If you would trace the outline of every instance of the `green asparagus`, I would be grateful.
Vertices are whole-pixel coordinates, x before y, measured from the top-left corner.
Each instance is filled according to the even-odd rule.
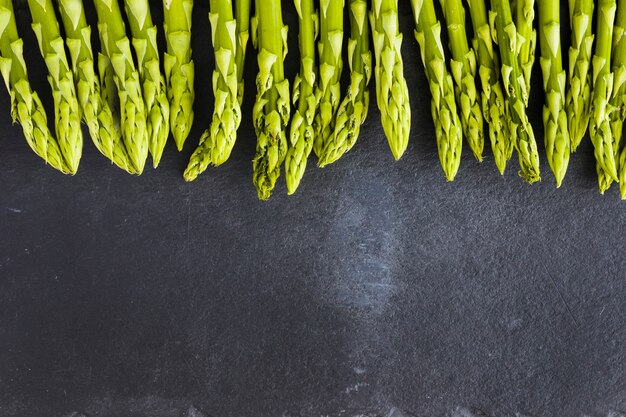
[[[166,88],[165,79],[160,69],[160,61],[157,43],[157,27],[153,24],[148,0],[124,0],[126,12],[132,36],[132,41],[138,60],[137,67],[141,81],[147,119],[146,124],[149,140],[149,150],[152,157],[154,169],[158,166],[170,131],[169,120],[170,111]]]
[[[556,186],[560,187],[567,169],[570,155],[570,141],[567,123],[568,123],[565,105],[566,74],[563,68],[561,49],[560,24],[560,0],[542,0],[539,4],[539,12],[540,44],[541,54],[540,61],[543,77],[543,82],[545,93],[545,102],[543,110],[544,138],[547,159],[556,179]]]
[[[140,78],[134,62],[129,40],[126,34],[126,29],[117,0],[94,0],[98,17],[98,25],[103,54],[105,58],[99,66],[103,83],[109,87],[104,89],[110,97],[110,82],[107,82],[107,74],[112,74],[119,99],[119,103],[122,134],[129,156],[137,173],[141,173],[144,168],[149,148],[149,138],[146,123],[147,115],[141,88]]]
[[[368,87],[371,76],[372,59],[369,44],[369,27],[367,13],[367,2],[363,0],[350,0],[350,15],[351,37],[348,44],[348,51],[350,71],[350,83],[346,95],[339,107],[336,115],[335,128],[331,140],[327,143],[318,165],[323,166],[334,162],[353,147],[359,135],[361,126],[364,122],[368,113],[369,101],[369,92]]]
[[[615,111],[611,113],[611,126],[615,143],[619,145],[615,149],[615,152],[621,143],[622,149],[619,156],[618,176],[620,185],[620,193],[622,199],[626,199],[626,146],[623,146],[622,137],[623,133],[623,126],[626,119],[626,1],[619,1],[614,28],[613,45],[613,58],[612,63],[615,76],[612,101]]]
[[[312,149],[315,136],[314,122],[319,101],[319,92],[316,88],[316,74],[317,70],[316,61],[315,43],[317,35],[318,23],[318,16],[314,8],[313,0],[294,0],[299,20],[299,35],[300,67],[299,72],[296,76],[293,88],[293,99],[295,110],[291,118],[289,147],[285,159],[285,171],[288,193],[293,194],[298,187],[305,171],[308,157]]]
[[[167,86],[167,91],[170,107],[170,127],[174,140],[179,151],[182,149],[192,127],[194,115],[193,106],[195,94],[194,89],[194,64],[191,58],[191,35],[193,0],[163,0],[165,37],[167,45],[167,50],[164,55],[164,67]]]
[[[251,0],[235,0],[235,17],[237,24],[237,44],[235,60],[237,69],[238,91],[238,100],[240,107],[243,101],[244,89],[244,81],[243,76],[245,65],[245,58],[249,36],[250,16]]]
[[[48,80],[51,87],[54,101],[55,127],[57,141],[64,157],[71,174],[76,173],[82,156],[83,140],[81,126],[81,114],[73,79],[73,75],[66,55],[64,43],[56,16],[52,0],[27,0],[32,18],[32,27],[36,35],[41,53],[48,69]]]
[[[401,53],[402,35],[399,31],[398,12],[398,0],[372,0],[372,7],[370,13],[370,19],[375,57],[375,73],[377,102],[381,115],[381,121],[393,156],[397,160],[402,156],[408,146],[411,118],[411,114],[408,87],[405,80]]]
[[[532,68],[534,64],[537,35],[533,25],[535,15],[534,8],[535,0],[516,0],[510,2],[515,14],[514,21],[518,36],[517,42],[519,43],[518,56],[519,66],[524,78],[526,91],[530,93],[530,87]],[[553,0],[541,0],[541,5],[548,1],[548,2]],[[528,104],[528,96],[526,96],[526,107]]]
[[[447,70],[444,51],[441,38],[441,25],[436,16],[433,0],[411,0],[416,27],[415,36],[420,46],[421,55],[432,98],[431,103],[432,118],[435,125],[435,131],[440,162],[447,180],[453,181],[459,169],[462,149],[462,127],[457,111],[452,77]]]
[[[575,151],[581,142],[588,128],[591,112],[591,90],[592,82],[590,69],[593,43],[592,24],[594,5],[594,0],[569,0],[569,8],[571,35],[571,45],[569,49],[569,60],[568,89],[566,97],[566,107],[568,119],[568,126],[571,142],[571,152]]]
[[[539,161],[538,152],[533,130],[526,113],[526,109],[529,95],[527,86],[525,73],[529,72],[527,66],[523,71],[522,67],[527,64],[521,63],[519,58],[522,53],[522,49],[528,49],[528,41],[518,31],[513,21],[509,0],[493,0],[492,5],[495,9],[495,17],[492,22],[497,35],[502,67],[501,71],[503,84],[507,99],[506,103],[509,120],[509,130],[518,154],[521,170],[519,174],[530,184],[540,180]]]
[[[455,82],[455,89],[458,107],[464,135],[476,159],[481,162],[484,145],[483,118],[480,99],[476,85],[477,60],[475,51],[469,47],[465,25],[465,11],[461,0],[440,0],[442,5],[449,38],[449,46],[451,53],[450,66],[452,75]]]
[[[256,45],[258,52],[257,98],[253,108],[253,121],[257,137],[256,152],[253,162],[253,181],[260,199],[268,200],[280,174],[280,167],[285,158],[287,148],[286,127],[290,118],[290,97],[289,83],[284,74],[283,62],[287,53],[287,26],[283,24],[281,4],[281,0],[255,0],[255,9],[256,15],[253,20],[253,41]]]
[[[46,113],[37,93],[31,88],[23,55],[23,42],[18,34],[12,0],[0,0],[0,68],[6,87],[11,99],[11,111],[13,122],[18,122],[22,127],[25,138],[32,150],[54,168],[66,174],[70,172],[61,152],[59,145],[48,129]]]

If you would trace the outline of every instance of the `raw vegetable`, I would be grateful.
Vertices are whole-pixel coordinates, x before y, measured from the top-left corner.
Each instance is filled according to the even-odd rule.
[[[440,162],[447,180],[453,181],[459,169],[462,149],[462,127],[457,111],[452,77],[447,70],[444,51],[441,39],[441,24],[436,17],[433,0],[411,0],[416,24],[415,36],[420,46],[420,51],[432,98],[431,103],[431,111],[434,124]]]
[[[289,147],[287,151],[285,162],[285,171],[288,193],[293,194],[298,187],[305,171],[308,157],[312,149],[315,136],[314,122],[319,101],[319,91],[316,87],[317,75],[315,41],[317,37],[319,19],[312,0],[294,0],[299,20],[299,35],[300,67],[299,72],[296,76],[293,88],[293,101],[295,109],[291,119]]]
[[[257,97],[253,109],[253,121],[257,137],[256,152],[253,162],[253,181],[260,199],[268,200],[280,174],[280,167],[285,158],[287,148],[286,127],[290,118],[290,98],[289,83],[284,74],[283,62],[287,53],[287,26],[283,24],[281,4],[281,0],[255,0],[255,11],[256,15],[253,19],[253,40],[258,51]]]
[[[475,51],[469,47],[465,25],[465,11],[461,0],[440,0],[443,10],[449,38],[449,46],[451,53],[450,65],[451,73],[455,82],[455,89],[460,118],[464,134],[475,157],[478,161],[482,161],[482,154],[484,146],[483,118],[479,94],[476,85],[477,60]]]
[[[624,122],[626,118],[626,1],[620,1],[617,6],[617,13],[614,27],[613,46],[613,71],[615,75],[614,88],[614,93],[612,99],[612,104],[615,109],[611,114],[611,125],[615,143],[619,145],[622,141]],[[620,193],[622,199],[626,199],[626,146],[623,146],[619,157],[618,175],[620,184]]]
[[[33,91],[28,79],[26,64],[23,55],[23,42],[18,34],[12,0],[0,0],[0,69],[8,92],[11,98],[11,114],[14,123],[18,122],[22,127],[25,138],[31,149],[53,167],[66,174],[70,172],[61,152],[59,145],[48,129],[46,113],[37,93]]]
[[[134,62],[129,40],[126,34],[126,29],[117,0],[94,0],[98,19],[98,26],[103,58],[99,63],[101,78],[105,87],[106,95],[110,101],[113,95],[110,80],[112,76],[119,99],[119,106],[122,134],[130,158],[137,173],[141,173],[144,168],[149,148],[149,138],[146,123],[147,114],[143,98],[139,74]]]
[[[170,105],[170,126],[174,140],[179,151],[182,149],[192,127],[194,115],[193,106],[195,94],[194,89],[194,64],[191,58],[192,53],[191,46],[191,35],[193,0],[163,0],[164,18],[164,29],[167,49],[164,55],[164,67],[167,86],[167,93]]]
[[[534,5],[536,0],[517,0],[509,2],[514,13],[515,25],[518,35],[522,37],[519,40],[518,58],[521,71],[524,77],[526,91],[530,93],[530,86],[532,70],[535,59],[535,52],[537,41],[537,34],[533,24],[535,16]],[[550,2],[555,0],[540,0],[539,4],[541,8],[545,2]],[[526,98],[526,106],[528,106],[528,95]]]
[[[166,91],[165,79],[161,72],[159,54],[157,43],[157,27],[153,24],[148,0],[124,0],[126,12],[132,36],[132,41],[138,60],[137,67],[141,81],[147,119],[146,124],[149,140],[149,151],[152,156],[154,169],[158,166],[170,131],[169,120],[170,109]]]
[[[32,27],[38,40],[39,48],[48,69],[48,80],[51,87],[54,101],[55,127],[57,141],[71,174],[76,174],[82,153],[83,141],[81,126],[81,114],[73,79],[73,75],[68,62],[63,39],[61,35],[52,0],[27,0],[32,18]]]
[[[543,77],[543,82],[545,93],[545,102],[543,110],[544,140],[548,162],[554,174],[557,188],[561,185],[567,169],[570,155],[570,140],[568,130],[565,103],[566,74],[563,68],[561,52],[560,23],[560,0],[542,0],[539,4],[539,25],[541,57],[540,61]]]
[[[375,58],[375,72],[377,102],[381,115],[381,122],[394,158],[398,160],[403,154],[408,146],[411,118],[411,113],[408,89],[404,75],[401,51],[402,35],[399,31],[398,12],[398,0],[372,0],[370,15],[370,20]]]

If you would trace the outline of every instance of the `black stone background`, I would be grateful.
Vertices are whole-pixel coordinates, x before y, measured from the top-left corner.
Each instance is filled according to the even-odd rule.
[[[196,123],[184,151],[179,154],[170,142],[160,167],[134,178],[111,166],[87,140],[79,174],[66,177],[45,166],[24,143],[19,126],[11,126],[8,95],[1,93],[0,200],[0,416],[12,416],[195,416],[230,417],[399,416],[605,416],[626,411],[626,239],[626,207],[614,186],[604,197],[597,194],[593,151],[588,139],[572,158],[564,185],[558,191],[542,154],[543,181],[531,187],[518,178],[514,159],[503,178],[497,174],[489,149],[484,163],[475,162],[466,148],[457,181],[447,184],[439,166],[430,112],[429,95],[412,29],[409,2],[401,2],[404,59],[413,112],[411,142],[403,159],[394,163],[381,128],[374,99],[358,145],[336,165],[317,170],[312,159],[298,193],[288,198],[282,177],[270,202],[258,202],[250,177],[255,141],[251,121],[256,63],[252,48],[248,57],[244,119],[230,163],[205,173],[195,182],[187,185],[180,176],[212,112],[210,73],[212,65],[206,0],[196,2],[193,45],[197,71]],[[33,83],[50,105],[49,87],[24,7],[18,13]],[[287,73],[291,78],[297,69],[297,22],[293,4],[285,0],[285,19],[291,28]],[[535,71],[530,113],[541,142],[541,74]],[[153,8],[155,21],[162,21],[157,3]]]

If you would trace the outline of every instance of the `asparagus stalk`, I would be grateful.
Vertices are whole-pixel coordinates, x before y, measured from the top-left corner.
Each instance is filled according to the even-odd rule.
[[[624,122],[626,119],[626,1],[620,1],[617,6],[617,11],[614,29],[613,44],[613,71],[615,75],[614,92],[612,100],[615,111],[611,113],[611,123],[614,139],[618,147],[622,140]],[[623,147],[619,156],[618,177],[619,177],[621,198],[626,200],[626,147]]]
[[[82,0],[59,0],[58,2],[66,37],[66,41],[70,54],[75,87],[78,99],[82,112],[82,119],[88,126],[91,138],[97,149],[119,167],[133,174],[133,168],[123,143],[116,128],[111,109],[101,95],[100,82],[95,72],[93,51],[91,44],[91,28],[87,23]]]
[[[520,174],[527,182],[532,183],[540,180],[538,152],[533,130],[526,113],[526,108],[528,101],[528,91],[525,74],[522,70],[522,65],[518,57],[522,55],[522,49],[527,48],[527,40],[519,33],[513,21],[509,0],[493,0],[492,5],[495,9],[496,13],[494,21],[502,64],[502,80],[507,99],[507,112],[509,119],[509,130],[518,154],[521,169]]]
[[[149,138],[146,123],[146,110],[142,94],[140,78],[134,62],[129,40],[126,34],[126,29],[117,0],[94,0],[96,10],[98,18],[98,25],[103,54],[107,59],[100,66],[101,77],[109,86],[105,91],[110,91],[110,82],[107,83],[107,73],[113,76],[119,99],[122,134],[130,158],[137,173],[141,173],[144,168],[149,148]],[[104,66],[110,64],[108,68]]]
[[[321,161],[323,152],[334,131],[335,115],[340,102],[341,89],[340,82],[343,66],[342,55],[343,37],[344,39],[343,22],[344,0],[320,0],[320,40],[318,45],[319,49],[320,62],[318,84],[320,98],[319,109],[315,114],[314,125],[315,132],[313,150]]]
[[[367,19],[367,2],[363,0],[350,0],[350,17],[351,37],[348,44],[348,51],[350,71],[350,83],[346,95],[339,107],[336,115],[335,128],[331,139],[327,144],[318,165],[324,166],[338,160],[342,155],[353,147],[359,135],[361,126],[366,118],[369,106],[369,92],[368,87],[371,76],[372,59],[369,44],[369,27]]]
[[[70,173],[73,174],[77,171],[82,153],[83,141],[81,126],[81,114],[71,71],[66,55],[63,39],[61,35],[52,0],[27,0],[32,18],[32,27],[36,35],[41,53],[48,69],[48,80],[52,90],[54,102],[55,122],[55,129],[58,143],[67,163]]]
[[[237,70],[238,90],[238,100],[240,107],[243,101],[244,85],[243,74],[245,66],[245,58],[249,36],[250,16],[251,0],[235,0],[235,17],[237,24],[237,45],[235,58]]]
[[[455,89],[460,118],[464,134],[475,157],[478,161],[482,161],[482,154],[484,146],[483,118],[480,99],[475,81],[477,69],[477,61],[475,51],[469,47],[465,25],[465,11],[461,0],[440,0],[443,8],[449,39],[449,46],[451,53],[450,68],[455,84]]]
[[[375,57],[375,71],[377,104],[380,110],[382,124],[393,156],[397,160],[401,157],[408,145],[411,118],[411,114],[408,89],[404,75],[401,53],[402,35],[399,31],[398,12],[398,0],[372,0],[372,8],[370,12],[370,19]]]
[[[593,70],[593,92],[591,108],[592,114],[590,122],[590,132],[591,140],[594,146],[594,153],[596,160],[596,167],[598,175],[599,190],[602,195],[610,186],[613,181],[617,181],[616,145],[610,123],[610,114],[614,109],[610,101],[613,90],[614,74],[611,70],[611,57],[612,41],[616,4],[616,0],[601,0],[598,6],[597,27],[601,29],[597,31],[596,46],[592,60]]]
[[[316,88],[316,75],[317,71],[315,45],[319,20],[315,10],[313,0],[294,0],[299,20],[299,35],[300,67],[299,72],[296,76],[293,88],[293,102],[295,106],[295,111],[292,115],[290,129],[290,141],[285,160],[285,170],[288,193],[293,194],[298,187],[305,171],[308,157],[312,149],[315,136],[314,122],[319,101],[319,92]]]
[[[569,58],[568,89],[566,97],[566,106],[571,144],[571,152],[575,151],[581,142],[588,128],[591,112],[591,89],[592,81],[590,71],[593,41],[592,24],[594,5],[594,0],[569,0],[570,23],[571,33],[571,45],[569,49]]]
[[[543,82],[545,93],[545,102],[543,110],[544,138],[547,159],[555,177],[557,188],[561,185],[567,169],[570,155],[570,141],[567,123],[568,123],[565,107],[565,93],[566,75],[562,63],[560,28],[560,0],[546,0],[539,3],[540,48],[541,52],[540,62],[543,76]]]
[[[166,89],[165,79],[160,69],[160,61],[157,43],[157,27],[153,24],[148,0],[125,0],[124,2],[127,16],[132,36],[132,42],[138,58],[138,63],[137,67],[141,81],[147,119],[146,124],[149,141],[149,151],[152,156],[154,169],[158,166],[170,131],[169,120],[170,109]]]
[[[487,10],[484,0],[467,0],[470,12],[474,33],[473,45],[478,57],[478,72],[482,88],[481,100],[484,118],[488,124],[490,142],[496,165],[502,175],[506,167],[507,161],[512,157],[513,143],[509,135],[509,128],[507,119],[504,93],[500,81],[499,59],[498,52],[494,47],[491,28],[489,22]]]
[[[167,49],[164,55],[164,67],[167,86],[167,93],[170,105],[170,126],[178,151],[182,150],[185,141],[188,136],[192,126],[194,117],[193,106],[195,94],[194,89],[194,64],[191,58],[191,33],[193,0],[163,0],[164,16],[164,27]]]
[[[8,92],[11,98],[11,111],[13,122],[18,122],[22,127],[25,138],[28,144],[35,153],[56,169],[66,174],[70,172],[61,152],[59,145],[48,129],[46,113],[37,93],[33,91],[29,82],[23,54],[23,42],[18,34],[12,0],[0,0],[0,69]]]
[[[253,181],[260,199],[265,200],[269,198],[277,180],[280,174],[280,166],[284,160],[287,150],[286,127],[290,119],[289,82],[284,76],[283,61],[287,52],[287,26],[283,24],[281,5],[281,0],[255,0],[255,15],[253,24],[256,29],[253,39],[258,49],[258,60],[259,72],[257,76],[257,97],[253,109],[253,118],[255,130],[257,136],[256,153],[253,162]]]
[[[436,16],[433,0],[411,0],[416,25],[415,36],[420,46],[421,55],[432,98],[431,103],[431,109],[436,135],[439,157],[444,173],[448,181],[453,181],[459,169],[462,149],[462,127],[457,111],[452,77],[447,70],[444,51],[441,39],[441,25]]]
[[[532,69],[534,62],[535,52],[537,40],[537,34],[534,28],[533,23],[535,15],[534,8],[535,0],[516,0],[510,2],[515,11],[515,26],[517,30],[519,46],[518,57],[520,68],[524,78],[526,91],[530,93],[530,86]],[[552,0],[541,0],[541,5],[547,1]],[[528,94],[526,97],[526,107],[528,104]]]

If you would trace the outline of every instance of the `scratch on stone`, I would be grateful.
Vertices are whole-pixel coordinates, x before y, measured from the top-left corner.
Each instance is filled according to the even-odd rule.
[[[553,277],[547,268],[544,262],[542,261],[541,260],[541,264],[543,268],[548,276],[558,295],[566,309],[570,317],[576,326],[576,327],[580,327],[576,319],[571,310],[569,305],[557,285]]]
[[[21,209],[9,207],[6,207],[7,210],[13,213],[21,213],[22,211]]]

